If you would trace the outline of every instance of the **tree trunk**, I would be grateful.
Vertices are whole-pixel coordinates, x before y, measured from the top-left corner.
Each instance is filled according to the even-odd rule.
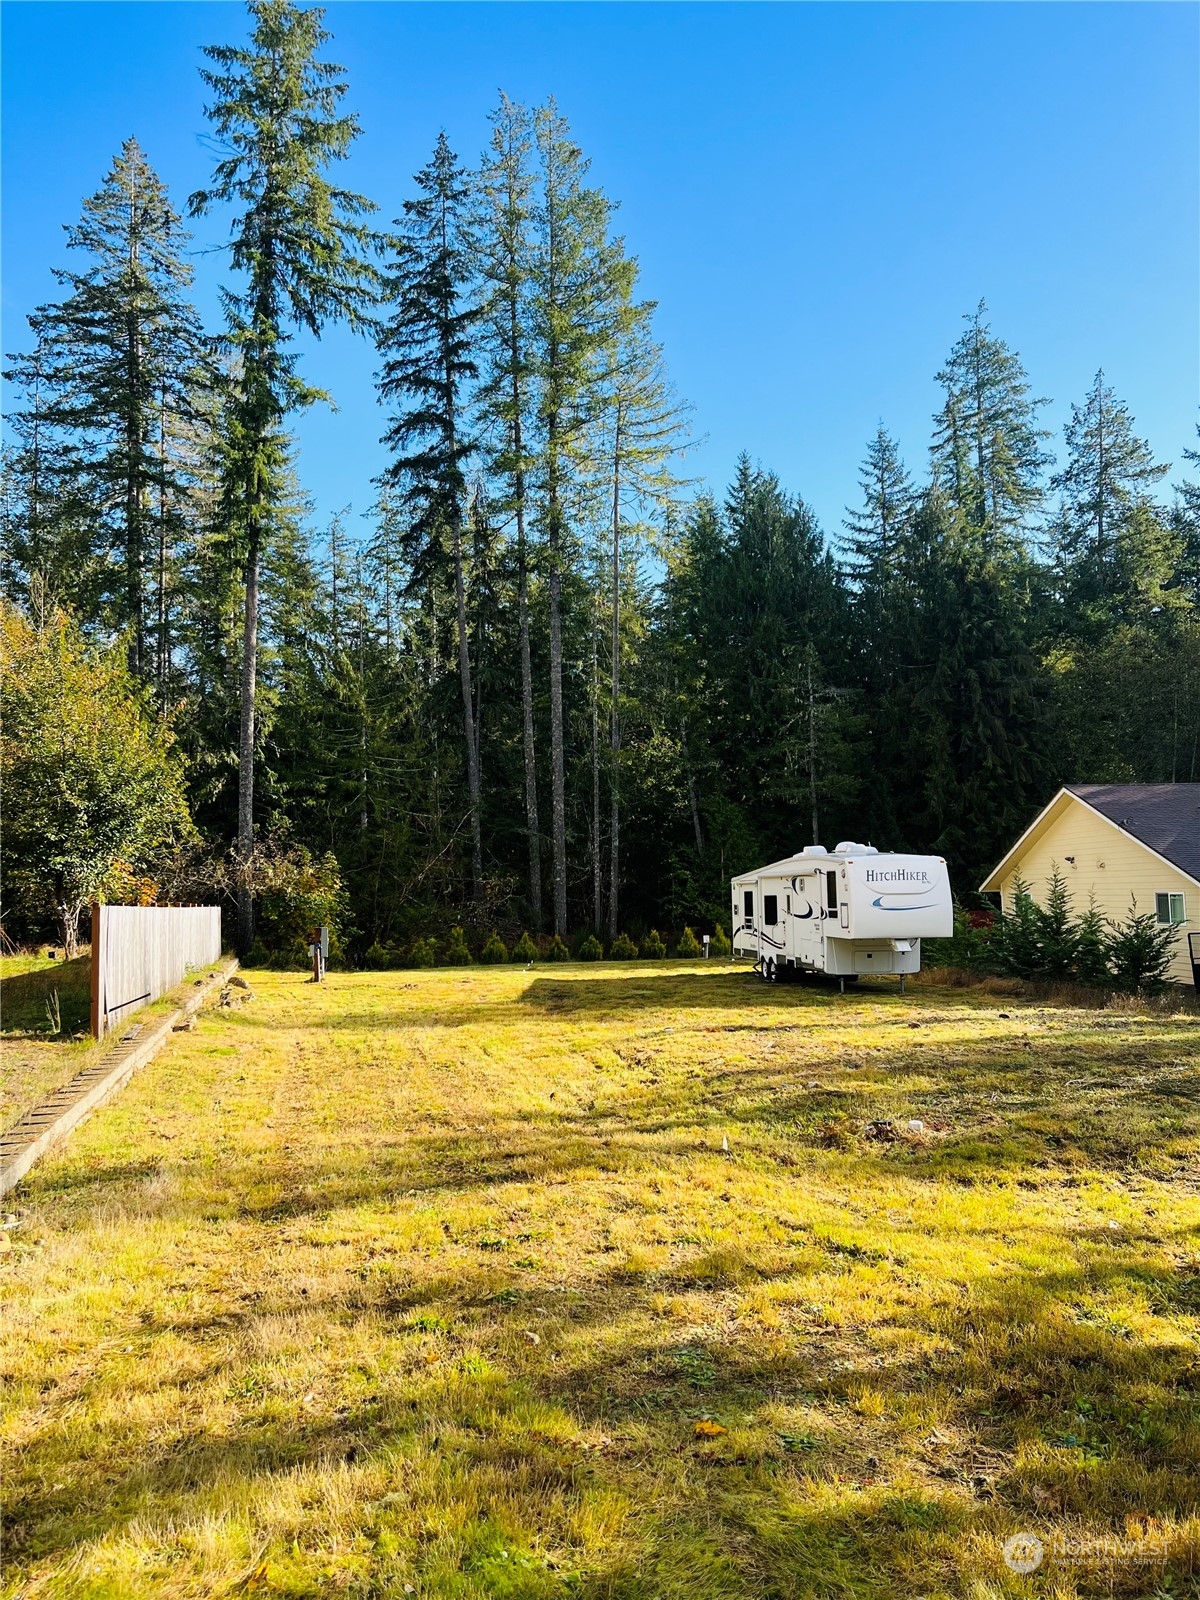
[[[64,960],[72,960],[79,954],[79,919],[82,907],[78,904],[72,905],[60,904],[58,909],[64,956]],[[92,960],[98,959],[98,952],[92,951]]]
[[[610,751],[611,755],[610,794],[610,834],[609,937],[615,939],[618,933],[619,911],[619,849],[620,709],[619,705],[620,683],[620,483],[621,413],[617,409],[612,506],[612,558]]]
[[[552,779],[552,835],[554,914],[554,930],[561,938],[567,935],[567,871],[565,813],[565,762],[563,708],[563,653],[561,619],[561,576],[559,568],[560,551],[557,530],[557,507],[552,507],[550,523],[548,592],[550,620],[550,700]]]
[[[473,899],[478,907],[483,901],[483,873],[481,835],[479,758],[471,681],[464,571],[463,565],[461,521],[456,519],[454,538],[456,612],[460,682],[462,696],[472,843],[472,871]]]
[[[167,596],[167,561],[168,545],[165,476],[166,444],[165,413],[165,397],[160,400],[159,435],[159,510],[157,624],[158,641],[157,645],[160,706],[165,715],[167,707],[170,661],[170,649],[168,633],[169,611]]]
[[[590,694],[592,781],[592,827],[593,928],[598,935],[603,931],[603,878],[602,855],[600,736],[599,727],[599,665],[597,631],[599,619],[594,613],[592,629],[592,650]]]
[[[542,900],[541,845],[538,810],[532,676],[528,598],[528,568],[523,506],[518,500],[517,517],[518,543],[518,613],[520,642],[525,800],[529,858],[530,908],[534,931],[541,931],[543,921]]]
[[[238,758],[237,909],[238,917],[237,947],[240,958],[248,956],[254,937],[254,890],[252,872],[254,841],[253,799],[254,795],[255,723],[259,597],[259,533],[256,516],[252,523],[246,562],[244,627],[243,631]]]
[[[688,747],[685,721],[681,728],[681,748],[684,764],[691,816],[698,855],[702,858],[705,852],[705,847],[694,779]]]
[[[144,428],[141,407],[142,360],[141,329],[137,310],[131,307],[126,314],[126,359],[127,409],[125,422],[126,472],[125,493],[126,593],[133,634],[129,650],[130,668],[139,678],[143,675],[145,663],[144,534],[142,522],[143,503],[141,456]],[[130,192],[128,266],[131,292],[138,281],[139,264],[137,206],[136,193]]]
[[[819,844],[819,831],[817,789],[815,702],[812,674],[811,656],[807,670],[809,739],[809,765],[812,844]]]

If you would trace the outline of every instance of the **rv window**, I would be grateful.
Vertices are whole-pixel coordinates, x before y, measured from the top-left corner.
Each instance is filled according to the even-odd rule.
[[[827,906],[830,911],[836,911],[838,907],[837,876],[836,871],[828,871],[826,875],[827,887]]]
[[[765,925],[774,926],[778,921],[778,897],[774,895],[765,895],[763,903],[763,917]]]
[[[745,920],[748,926],[752,922],[753,918],[753,891],[744,891],[743,898],[743,907]]]

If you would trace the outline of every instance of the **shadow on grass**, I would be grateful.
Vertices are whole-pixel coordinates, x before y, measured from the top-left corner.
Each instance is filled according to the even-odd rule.
[[[58,1037],[69,1040],[72,1033],[88,1028],[90,1020],[90,956],[82,955],[71,960],[59,962],[47,967],[6,977],[0,987],[0,1025],[7,1034],[32,1035],[43,1041],[53,1036],[50,1031],[51,1016],[57,1003],[62,1028]]]
[[[584,1275],[567,1301],[544,1284],[506,1295],[481,1268],[393,1296],[385,1289],[326,1304],[275,1294],[269,1314],[295,1319],[298,1341],[318,1339],[324,1320],[395,1319],[392,1338],[410,1342],[411,1361],[317,1414],[255,1410],[252,1397],[218,1435],[184,1425],[129,1442],[122,1465],[99,1482],[88,1470],[88,1442],[67,1467],[58,1456],[38,1478],[39,1438],[24,1446],[21,1478],[33,1488],[9,1491],[8,1552],[12,1564],[59,1556],[137,1523],[141,1541],[188,1518],[191,1502],[219,1488],[223,1505],[269,1506],[274,1481],[302,1467],[335,1470],[391,1462],[399,1483],[438,1481],[464,1534],[455,1557],[460,1571],[481,1570],[482,1593],[643,1599],[698,1565],[722,1585],[665,1591],[794,1599],[972,1590],[960,1556],[966,1539],[998,1541],[1016,1525],[1042,1530],[1060,1516],[1108,1534],[1130,1516],[1168,1521],[1200,1510],[1194,1418],[1200,1392],[1188,1339],[1143,1340],[1078,1314],[1078,1305],[1108,1280],[1091,1271],[1013,1272],[980,1280],[968,1294],[949,1284],[899,1320],[943,1335],[936,1353],[883,1359],[866,1339],[848,1350],[847,1331],[814,1329],[788,1351],[749,1335],[723,1316],[704,1334],[663,1335],[655,1305],[661,1282]],[[511,1588],[485,1576],[491,1546],[472,1531],[499,1514],[506,1547],[548,1546],[586,1503],[625,1502],[644,1551],[633,1567],[579,1573],[570,1583]],[[1146,1595],[1147,1567],[1120,1567],[1080,1581],[1077,1594]],[[390,1516],[374,1491],[362,1497],[362,1534],[378,1536]],[[417,1308],[440,1312],[438,1370],[418,1360],[431,1323]],[[166,1320],[129,1335],[136,1341],[206,1332]],[[536,1352],[519,1343],[537,1310],[549,1311]],[[1187,1548],[1164,1563],[1157,1576],[1184,1577],[1193,1569]],[[466,1355],[500,1344],[500,1363],[480,1373]],[[696,1418],[717,1418],[725,1433],[697,1439]],[[254,1307],[222,1321],[223,1332],[262,1314]],[[602,1345],[579,1356],[585,1335]],[[228,1361],[231,1384],[245,1361]],[[50,1471],[66,1480],[46,1489]]]

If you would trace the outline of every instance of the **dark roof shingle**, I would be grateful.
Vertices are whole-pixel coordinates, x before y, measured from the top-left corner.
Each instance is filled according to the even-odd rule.
[[[1123,829],[1193,878],[1200,880],[1200,783],[1174,783],[1154,785],[1118,784],[1077,784],[1065,787]]]

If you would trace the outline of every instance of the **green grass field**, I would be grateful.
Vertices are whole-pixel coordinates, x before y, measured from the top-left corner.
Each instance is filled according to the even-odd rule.
[[[1200,1017],[1083,1010],[936,987],[857,994],[762,986],[743,969],[666,964],[333,975],[319,991],[297,974],[254,973],[247,1006],[207,1013],[9,1198],[21,1218],[5,1254],[5,1596],[421,1596],[479,1600],[716,1600],[725,1597],[1173,1596],[1200,1588]],[[1042,1538],[1047,1557],[1029,1577],[1004,1565],[1003,1542],[1022,1529]]]

